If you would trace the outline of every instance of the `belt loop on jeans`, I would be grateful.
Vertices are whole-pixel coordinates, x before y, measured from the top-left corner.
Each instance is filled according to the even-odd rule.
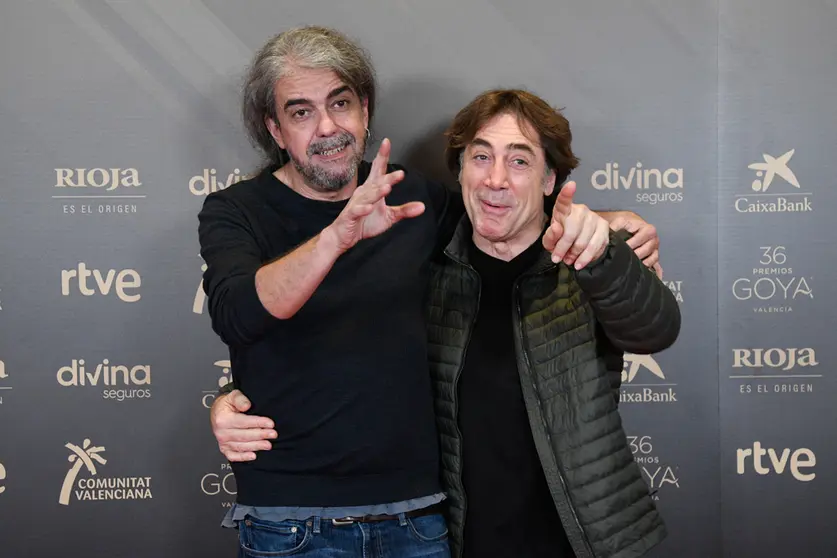
[[[313,534],[320,534],[321,530],[321,525],[322,521],[320,516],[315,516],[313,519]]]
[[[407,525],[406,514],[403,512],[398,514],[399,526],[403,527]]]

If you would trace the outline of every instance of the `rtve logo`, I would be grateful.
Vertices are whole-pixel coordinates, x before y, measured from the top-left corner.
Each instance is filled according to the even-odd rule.
[[[56,188],[95,188],[111,192],[120,187],[130,188],[143,185],[139,180],[138,172],[136,168],[121,169],[117,168],[106,169],[102,168],[87,169],[81,168],[72,169],[68,168],[56,168]]]
[[[755,441],[752,448],[736,449],[737,475],[744,475],[748,468],[748,457],[752,467],[758,475],[767,475],[773,473],[781,475],[789,468],[791,475],[800,482],[810,482],[817,476],[815,472],[805,473],[801,469],[812,469],[816,464],[816,457],[812,450],[805,448],[794,450],[787,448],[778,451],[771,448],[764,449],[759,441]],[[764,460],[765,454],[769,459]]]
[[[121,301],[131,303],[139,301],[142,296],[137,292],[128,292],[138,290],[141,285],[141,278],[137,270],[129,269],[117,271],[112,269],[102,272],[97,269],[89,270],[86,263],[80,262],[77,269],[61,270],[61,287],[63,296],[70,296],[76,289],[83,295],[88,297],[98,294],[108,296],[113,288],[116,295]],[[92,275],[94,281],[89,281]]]

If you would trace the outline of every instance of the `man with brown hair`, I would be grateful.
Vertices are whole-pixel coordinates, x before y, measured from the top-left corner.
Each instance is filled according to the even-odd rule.
[[[638,557],[665,537],[665,529],[629,448],[617,407],[624,352],[651,354],[672,346],[680,332],[680,312],[673,294],[631,250],[621,234],[611,231],[606,221],[584,206],[572,203],[576,185],[570,181],[559,191],[550,219],[544,210],[544,198],[566,179],[578,162],[572,151],[569,122],[543,100],[523,90],[502,90],[483,93],[457,114],[449,128],[446,157],[450,170],[458,175],[467,213],[431,271],[431,291],[428,303],[428,331],[437,423],[441,440],[443,484],[449,499],[448,521],[453,556],[620,558]]]

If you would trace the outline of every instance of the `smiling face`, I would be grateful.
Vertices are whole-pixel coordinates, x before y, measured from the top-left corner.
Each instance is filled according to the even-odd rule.
[[[555,174],[547,168],[544,150],[533,127],[510,113],[498,114],[480,128],[463,151],[460,178],[466,210],[473,226],[475,244],[481,247],[486,244],[504,243],[527,247],[540,236],[544,222],[544,195],[550,195],[555,184]]]
[[[333,70],[294,68],[277,82],[274,90],[278,123],[271,119],[266,120],[267,126],[278,145],[287,152],[295,172],[304,184],[316,192],[327,193],[337,192],[354,181],[365,149],[368,114],[367,105]]]

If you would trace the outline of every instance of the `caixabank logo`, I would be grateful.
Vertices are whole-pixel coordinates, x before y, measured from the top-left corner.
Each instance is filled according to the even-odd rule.
[[[110,463],[104,456],[106,447],[92,445],[91,439],[84,439],[82,444],[67,443],[65,447],[69,452],[68,459],[69,467],[61,486],[58,501],[63,506],[68,506],[74,503],[82,503],[152,499],[152,480],[150,476],[106,476],[99,473]],[[130,459],[120,461],[114,468],[126,462],[131,463]]]
[[[622,385],[620,392],[620,403],[673,403],[677,402],[676,384],[669,380],[656,360],[652,355],[641,355],[626,353],[623,357]]]
[[[140,204],[146,199],[138,168],[96,168],[54,168],[55,178],[52,198],[60,204],[62,214],[78,216],[103,215],[126,215],[138,213]]]
[[[667,460],[660,449],[659,444],[655,444],[652,436],[646,435],[642,436],[628,435],[627,439],[635,460],[638,465],[654,499],[659,500],[660,494],[680,488],[680,480],[679,467]]]
[[[622,166],[617,162],[610,161],[602,168],[592,172],[590,183],[595,190],[612,192],[625,191],[634,196],[636,202],[652,205],[660,203],[679,203],[683,201],[684,181],[684,168],[669,168],[665,169],[646,167],[641,161],[632,166]]]
[[[214,362],[215,369],[219,375],[214,389],[210,390],[204,390],[201,400],[202,406],[207,409],[211,408],[212,404],[217,396],[219,389],[232,381],[231,366],[231,360],[219,360]]]
[[[792,348],[771,347],[767,348],[732,348],[732,372],[729,378],[739,383],[738,393],[750,395],[774,394],[787,395],[813,393],[815,384],[823,376],[819,371],[820,363],[814,348],[810,347]]]
[[[814,297],[814,277],[800,272],[785,246],[762,246],[758,249],[760,254],[754,262],[750,272],[736,278],[732,283],[732,293],[735,300],[748,305],[754,313],[765,314],[788,313],[798,309],[810,308]]]
[[[747,168],[756,173],[749,187],[749,192],[735,195],[734,208],[738,213],[753,215],[778,214],[802,214],[811,212],[813,208],[813,195],[803,187],[791,167],[791,161],[796,149],[791,149],[778,156],[774,156],[768,153],[761,153],[761,160],[749,164]]]

